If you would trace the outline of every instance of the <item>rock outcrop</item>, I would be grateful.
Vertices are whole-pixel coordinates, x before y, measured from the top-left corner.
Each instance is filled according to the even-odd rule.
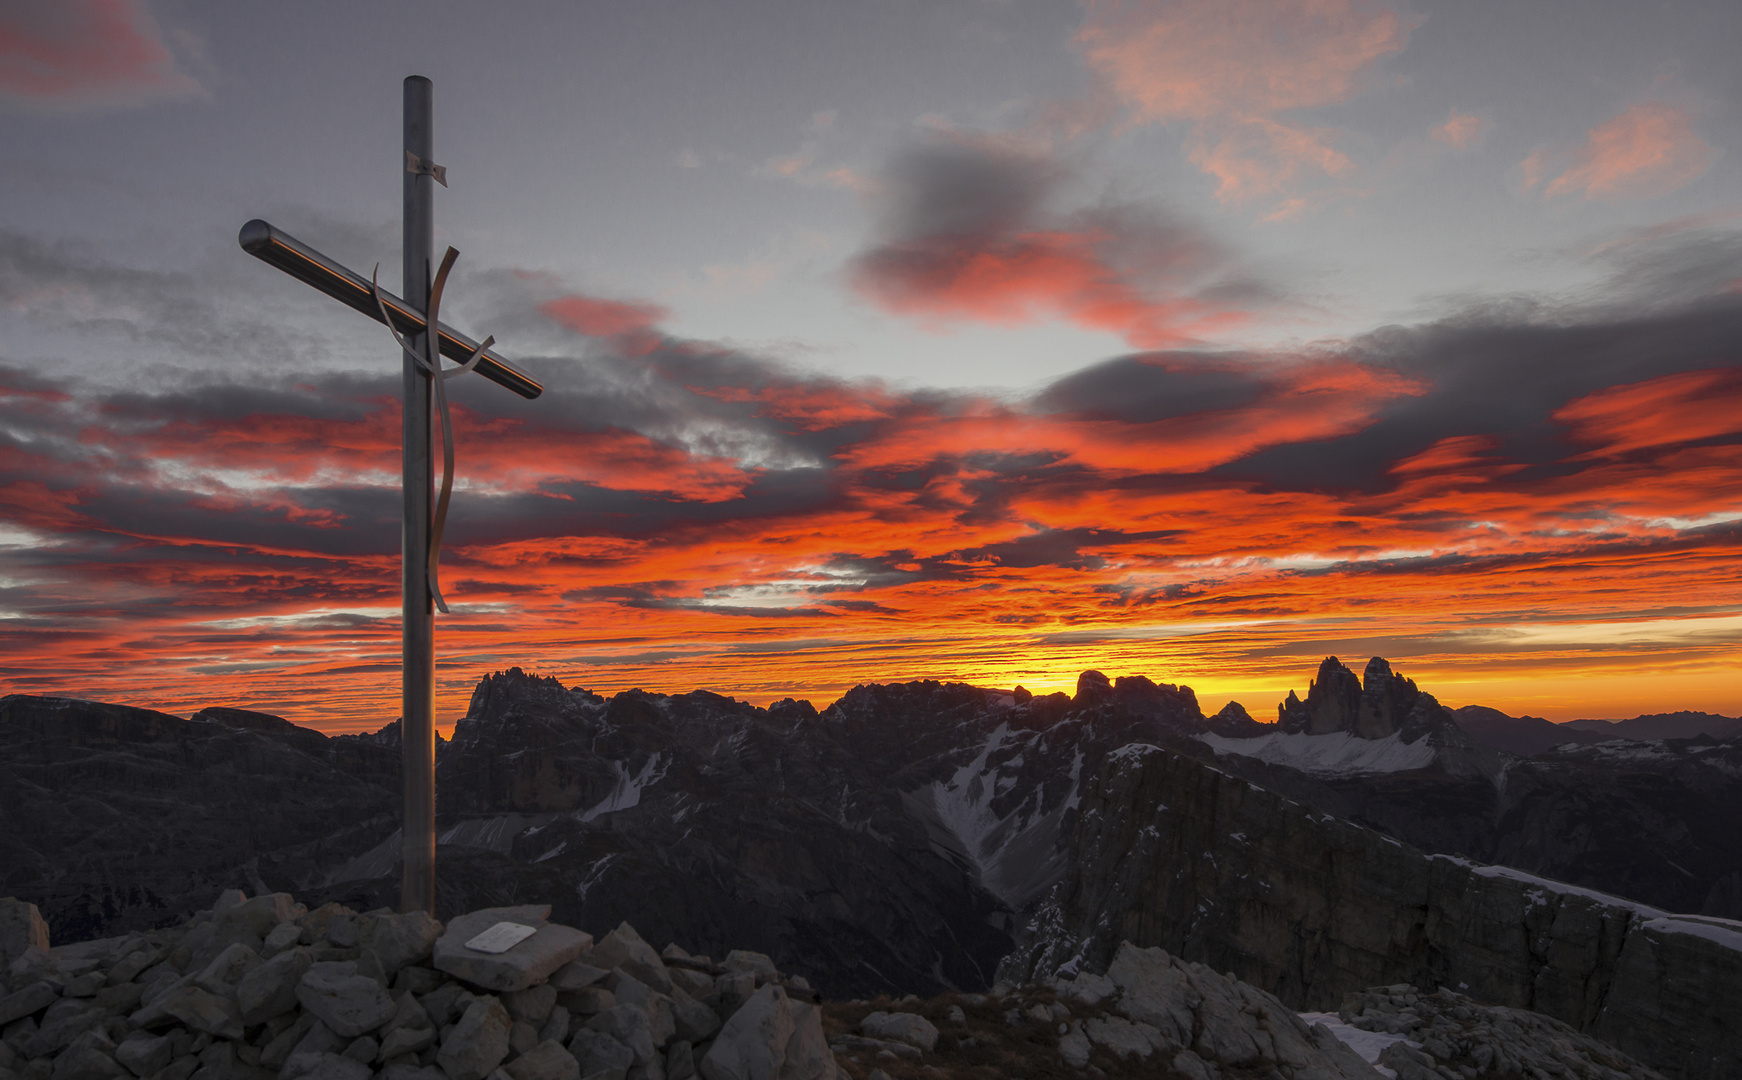
[[[1359,679],[1335,657],[1327,657],[1321,664],[1303,703],[1292,690],[1278,709],[1278,729],[1283,732],[1316,735],[1344,732],[1366,739],[1382,739],[1403,730],[1421,705],[1437,709],[1438,703],[1418,689],[1414,682],[1392,671],[1388,660],[1373,656]]]
[[[180,926],[51,948],[33,940],[0,975],[0,1080],[297,1080],[332,1077],[393,1080],[581,1080],[838,1080],[814,994],[802,978],[783,975],[761,954],[737,951],[718,964],[673,946],[657,954],[625,923],[600,939],[548,921],[548,904],[473,911],[444,928],[422,913],[356,912],[331,903],[311,911],[285,894],[248,897],[228,891],[216,905]],[[490,951],[465,944],[504,922],[531,931],[506,950]]]
[[[1153,746],[1131,745],[1116,752],[1085,791],[1075,838],[1079,857],[1031,921],[999,973],[1012,981],[1107,965],[1122,940],[1158,948],[1239,976],[1298,1008],[1330,1010],[1351,992],[1384,983],[1450,988],[1486,1002],[1542,1012],[1682,1080],[1712,1080],[1742,1074],[1742,1033],[1712,1005],[1742,996],[1742,923],[1678,916],[1509,870],[1423,854],[1389,837],[1331,817],[1193,760]]]
[[[422,913],[356,912],[331,903],[311,911],[285,894],[249,897],[232,890],[184,925],[46,949],[33,941],[0,975],[0,1080],[747,1080],[881,1080],[890,1075],[967,1080],[1003,1075],[1090,1075],[1108,1080],[1377,1080],[1376,1059],[1407,1080],[1442,1080],[1467,1061],[1504,1080],[1520,1074],[1505,1067],[1540,1065],[1551,1075],[1650,1080],[1662,1078],[1602,1044],[1524,1010],[1488,1009],[1455,994],[1420,999],[1410,987],[1376,988],[1349,999],[1341,1017],[1302,1017],[1266,991],[1156,949],[1120,944],[1104,974],[1083,969],[1043,982],[933,998],[824,1003],[802,977],[783,974],[765,954],[734,949],[718,962],[670,944],[657,953],[630,925],[622,924],[600,938],[548,921],[548,904],[471,911],[444,927]]]

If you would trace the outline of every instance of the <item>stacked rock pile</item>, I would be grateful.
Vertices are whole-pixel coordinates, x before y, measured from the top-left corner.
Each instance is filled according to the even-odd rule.
[[[842,1068],[858,1080],[921,1080],[942,1075],[983,1080],[1000,1077],[1036,1080],[1070,1077],[1188,1080],[1465,1080],[1540,1080],[1554,1076],[1595,1080],[1664,1080],[1659,1074],[1556,1020],[1523,1010],[1483,1006],[1448,990],[1425,996],[1409,987],[1378,988],[1349,997],[1340,1016],[1301,1016],[1268,992],[1155,948],[1138,948],[1124,941],[1104,974],[1082,971],[1023,986],[997,985],[987,994],[963,994],[925,1001],[839,1003],[827,1006],[826,1026]]]
[[[1381,1051],[1378,1062],[1394,1070],[1400,1080],[1463,1080],[1474,1077],[1526,1080],[1538,1077],[1577,1077],[1583,1080],[1664,1080],[1660,1074],[1554,1018],[1525,1010],[1499,1006],[1485,1006],[1444,987],[1429,995],[1408,984],[1374,988],[1348,996],[1338,1013],[1345,1024],[1366,1031],[1406,1037]]]
[[[445,927],[423,913],[355,912],[334,903],[309,911],[286,893],[248,897],[231,890],[183,925],[50,949],[46,927],[33,905],[0,899],[0,941],[7,963],[0,985],[0,1080],[478,1080],[837,1080],[815,995],[801,977],[782,975],[763,954],[735,950],[718,963],[671,946],[659,954],[626,923],[600,938],[548,921],[548,905],[488,909],[453,918]]]
[[[1375,1069],[1321,1024],[1310,1025],[1273,995],[1195,963],[1183,963],[1160,948],[1138,948],[1127,941],[1120,944],[1105,974],[1079,972],[1069,979],[1055,978],[1046,985],[1057,995],[1052,1004],[1008,1009],[1004,1020],[1011,1025],[1040,1020],[1056,1025],[1058,1051],[1069,1066],[1089,1067],[1097,1056],[1136,1061],[1153,1058],[1176,1075],[1194,1080],[1273,1075],[1296,1080],[1374,1080]]]

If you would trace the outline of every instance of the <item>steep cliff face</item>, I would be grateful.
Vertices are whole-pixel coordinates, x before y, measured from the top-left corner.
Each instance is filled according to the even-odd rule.
[[[64,941],[148,927],[181,917],[230,884],[308,880],[375,843],[394,826],[399,768],[398,750],[299,728],[275,717],[238,710],[207,710],[192,721],[150,710],[61,698],[12,695],[0,699],[0,895],[20,895],[40,904],[55,935]]]
[[[1074,841],[1079,856],[1024,930],[999,976],[1013,981],[1106,964],[1121,940],[1162,948],[1257,984],[1296,1008],[1334,1009],[1346,994],[1367,986],[1398,983],[1450,988],[1487,1002],[1527,1008],[1558,1018],[1684,1080],[1713,1080],[1742,1074],[1742,1035],[1710,1004],[1742,995],[1742,923],[1679,916],[1509,870],[1423,854],[1391,838],[1316,811],[1211,767],[1156,747],[1132,744],[1116,752],[1085,790]]]

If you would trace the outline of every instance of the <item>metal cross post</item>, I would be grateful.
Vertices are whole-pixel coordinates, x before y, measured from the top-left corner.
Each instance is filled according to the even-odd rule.
[[[448,611],[437,580],[439,550],[454,471],[452,431],[443,384],[447,378],[472,370],[530,400],[542,393],[542,386],[489,349],[494,338],[477,343],[439,322],[440,296],[457,252],[450,247],[432,280],[434,184],[446,186],[445,169],[432,162],[432,84],[429,79],[414,75],[404,79],[404,142],[402,300],[260,219],[244,224],[238,238],[244,250],[389,327],[403,352],[402,685],[401,735],[404,785],[401,910],[434,912],[435,799],[434,782],[434,608]],[[444,466],[441,489],[432,509],[433,467],[433,403],[441,411]],[[462,366],[442,371],[441,356],[457,361]]]

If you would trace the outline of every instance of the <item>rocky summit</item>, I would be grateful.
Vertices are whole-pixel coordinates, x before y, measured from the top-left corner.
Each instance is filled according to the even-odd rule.
[[[25,926],[27,943],[9,951],[0,989],[0,1080],[709,1080],[989,1080],[1078,1076],[1205,1080],[1360,1080],[1387,1075],[1412,1080],[1470,1075],[1506,1078],[1546,1075],[1661,1080],[1657,1074],[1613,1049],[1531,1013],[1486,1009],[1455,994],[1419,995],[1410,987],[1375,988],[1351,996],[1338,1017],[1302,1016],[1263,990],[1156,949],[1121,943],[1106,969],[976,993],[824,1003],[804,978],[784,973],[764,954],[734,949],[717,961],[670,943],[658,952],[626,922],[599,939],[549,920],[549,906],[527,905],[470,912],[443,925],[423,913],[357,912],[333,903],[311,911],[287,894],[254,896],[231,890],[183,925],[54,947],[32,905],[0,901],[9,926]]]

